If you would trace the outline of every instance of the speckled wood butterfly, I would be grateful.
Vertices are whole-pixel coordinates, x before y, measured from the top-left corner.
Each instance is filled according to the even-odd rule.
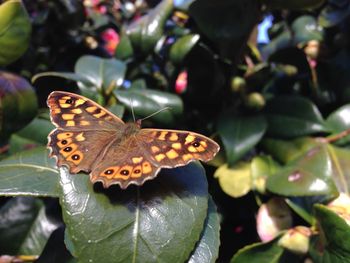
[[[212,159],[219,150],[219,145],[211,139],[197,133],[186,131],[155,129],[141,129],[141,121],[126,123],[113,114],[90,99],[72,93],[55,91],[49,95],[47,102],[50,109],[51,121],[57,127],[48,136],[48,146],[51,151],[50,156],[56,157],[57,165],[69,167],[70,173],[77,173],[81,171],[90,172],[90,178],[93,183],[98,181],[102,182],[104,187],[108,187],[118,183],[123,190],[131,184],[141,185],[147,180],[154,179],[161,168],[172,168],[185,165],[194,160],[208,161]]]

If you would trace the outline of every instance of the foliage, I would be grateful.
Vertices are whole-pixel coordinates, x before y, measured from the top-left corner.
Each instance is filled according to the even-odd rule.
[[[346,262],[350,252],[346,241],[349,237],[350,136],[349,35],[348,29],[350,4],[345,1],[301,0],[286,1],[266,0],[99,1],[50,1],[7,0],[0,3],[0,196],[0,260],[11,260],[45,262],[54,255],[63,255],[52,260],[68,262],[302,262],[309,258],[314,262]],[[84,172],[73,176],[63,167],[57,168],[54,160],[49,158],[45,147],[48,133],[53,129],[45,102],[48,94],[55,89],[79,93],[96,101],[126,121],[133,121],[133,110],[137,119],[144,118],[161,109],[167,108],[143,122],[143,126],[190,130],[208,135],[220,143],[222,149],[215,159],[205,166],[195,163],[179,168],[163,170],[157,178],[140,187],[133,186],[124,191],[115,186],[104,190],[100,184],[92,185]],[[272,16],[268,43],[258,43],[256,39],[259,22]],[[240,233],[246,235],[245,244],[239,243]],[[257,229],[248,223],[253,221]]]

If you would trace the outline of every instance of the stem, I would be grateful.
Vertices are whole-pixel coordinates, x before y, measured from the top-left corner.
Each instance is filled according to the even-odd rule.
[[[348,129],[335,135],[330,136],[326,138],[322,138],[328,143],[331,143],[339,140],[345,137],[350,134],[350,129]]]

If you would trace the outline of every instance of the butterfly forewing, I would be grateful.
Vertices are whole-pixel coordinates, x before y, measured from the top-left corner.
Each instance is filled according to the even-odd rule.
[[[82,96],[66,92],[52,92],[48,98],[47,103],[50,109],[51,120],[56,127],[64,128],[70,130],[88,130],[92,129],[97,130],[105,129],[110,130],[116,130],[116,126],[121,126],[125,123],[113,114],[96,103]]]

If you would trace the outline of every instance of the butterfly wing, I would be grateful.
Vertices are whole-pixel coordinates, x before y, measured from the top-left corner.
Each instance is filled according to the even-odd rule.
[[[203,135],[194,132],[174,130],[150,129],[141,129],[139,136],[144,138],[140,140],[143,142],[142,148],[152,156],[152,161],[157,167],[166,168],[171,168],[185,165],[192,161],[199,160],[205,162],[207,162],[214,158],[214,157],[220,149],[220,146],[213,140]]]
[[[51,121],[57,127],[48,135],[48,147],[51,151],[50,156],[56,157],[58,167],[64,165],[68,167],[71,173],[76,173],[80,171],[90,171],[93,163],[97,157],[107,148],[113,139],[121,136],[121,131],[124,124],[123,121],[96,103],[84,97],[72,93],[55,91],[50,94],[47,101],[50,111]]]
[[[101,181],[105,187],[115,184],[119,184],[124,190],[131,184],[141,185],[146,181],[156,177],[161,168],[171,168],[185,165],[194,160],[208,161],[212,159],[219,150],[219,145],[215,142],[207,137],[196,133],[184,131],[170,130],[142,129],[134,136],[130,137],[124,141],[117,141],[113,143],[103,158],[103,162],[97,162],[97,164],[92,170],[90,177],[92,182]]]

